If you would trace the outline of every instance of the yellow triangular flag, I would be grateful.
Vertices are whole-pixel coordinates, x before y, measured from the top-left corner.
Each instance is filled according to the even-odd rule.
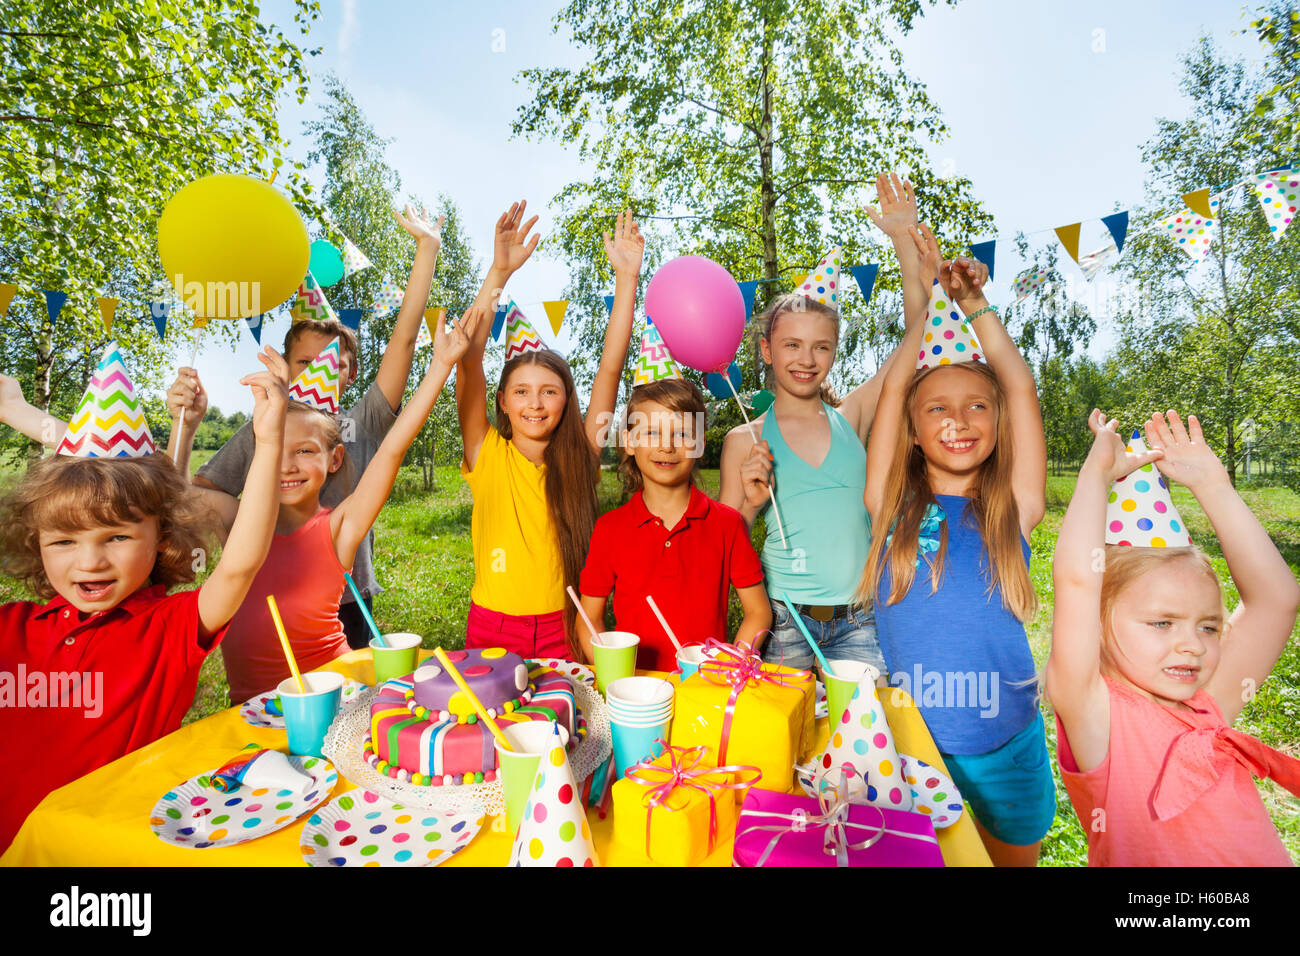
[[[568,300],[559,300],[555,301],[542,302],[554,334],[558,335],[561,324],[568,305]]]
[[[1207,187],[1196,191],[1185,194],[1182,197],[1188,208],[1207,219],[1214,218],[1214,213],[1210,205],[1210,189]]]
[[[806,274],[795,279],[794,283],[794,287],[797,289],[803,286],[804,283],[807,278]]]
[[[1078,250],[1080,235],[1081,223],[1074,224],[1058,227],[1054,231],[1073,260],[1078,261]]]
[[[10,283],[0,283],[0,318],[5,316],[11,301],[17,290],[17,285]]]
[[[106,332],[111,332],[115,314],[115,308],[120,299],[108,297],[99,297],[97,300],[103,322],[105,326]]]
[[[436,338],[436,334],[438,326],[434,323],[442,323],[445,327],[446,319],[446,308],[427,308],[424,313],[425,322],[430,336]]]

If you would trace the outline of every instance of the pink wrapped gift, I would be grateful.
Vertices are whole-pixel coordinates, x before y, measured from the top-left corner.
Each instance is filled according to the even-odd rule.
[[[923,815],[865,805],[852,805],[836,798],[833,790],[820,800],[754,788],[748,792],[741,807],[733,848],[733,864],[740,866],[813,866],[896,867],[945,866],[931,820]]]

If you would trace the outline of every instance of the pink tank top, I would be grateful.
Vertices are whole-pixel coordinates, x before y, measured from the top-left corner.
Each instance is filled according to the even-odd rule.
[[[232,703],[237,705],[252,697],[275,688],[279,682],[291,675],[265,598],[273,593],[300,671],[311,671],[350,651],[338,613],[346,569],[338,561],[330,529],[330,509],[321,509],[299,529],[287,535],[274,535],[268,556],[231,624],[222,647]]]
[[[1300,788],[1300,762],[1278,753],[1255,739],[1227,727],[1214,699],[1202,689],[1188,702],[1190,709],[1167,708],[1106,677],[1110,701],[1110,740],[1106,759],[1090,772],[1079,773],[1058,715],[1058,754],[1063,780],[1089,842],[1089,866],[1293,866],[1292,862],[1277,833],[1252,778],[1270,776],[1293,791]]]

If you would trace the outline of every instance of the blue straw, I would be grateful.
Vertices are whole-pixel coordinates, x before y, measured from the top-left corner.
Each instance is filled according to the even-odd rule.
[[[357,605],[380,647],[384,649],[388,647],[366,605],[363,598],[350,574],[345,571],[345,579],[353,595]]]
[[[782,601],[791,613],[794,622],[797,627],[810,646],[815,656],[822,666],[825,674],[834,676],[834,672],[819,648],[816,642],[807,629],[800,614],[787,596],[783,592],[780,596]]]

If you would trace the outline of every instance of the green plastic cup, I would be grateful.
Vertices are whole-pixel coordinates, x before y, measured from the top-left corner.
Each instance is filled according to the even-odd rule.
[[[386,647],[377,646],[377,639],[372,638],[369,644],[372,651],[376,683],[382,683],[388,680],[412,674],[416,668],[422,639],[420,635],[411,633],[397,633],[383,636]]]
[[[502,730],[514,751],[502,751],[499,742],[494,743],[502,788],[506,806],[506,822],[511,835],[517,831],[536,775],[540,758],[551,749],[557,724],[552,721],[532,721],[505,725]],[[567,749],[569,734],[565,727],[559,727],[561,740]]]
[[[633,676],[636,669],[636,659],[639,636],[631,632],[601,632],[592,640],[593,664],[596,675],[597,690],[603,695],[608,685],[615,680]]]
[[[846,660],[829,660],[828,663],[834,671],[833,675],[823,671],[823,678],[827,693],[828,713],[832,728],[839,723],[857,687],[864,676],[870,674],[870,683],[874,685],[880,676],[878,670],[865,662]]]

